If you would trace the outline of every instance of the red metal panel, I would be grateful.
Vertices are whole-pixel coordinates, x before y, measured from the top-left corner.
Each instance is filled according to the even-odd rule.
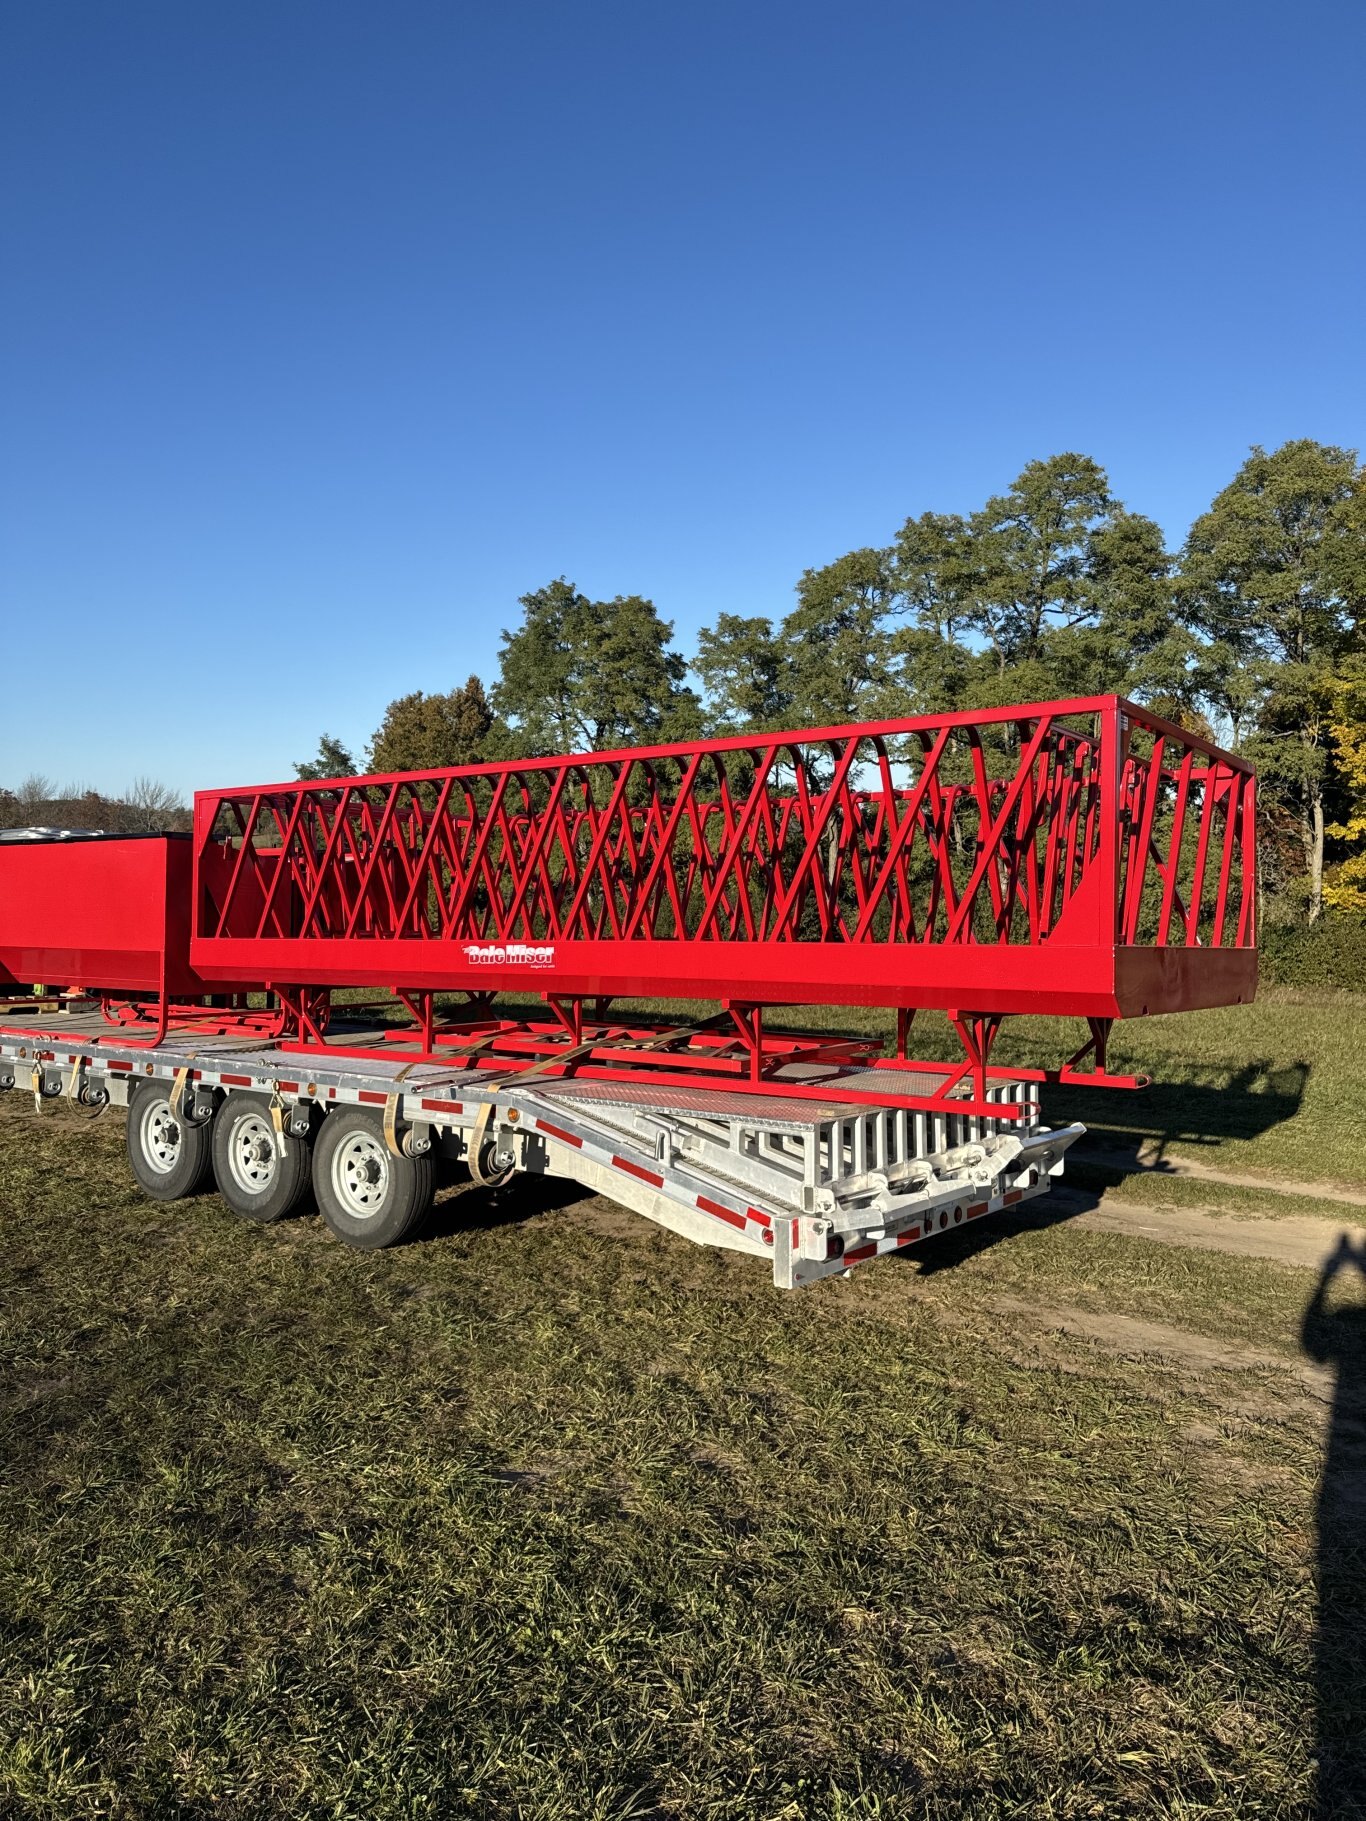
[[[188,836],[129,836],[0,843],[0,981],[9,986],[33,984],[119,993],[194,997],[215,990],[193,971],[188,960],[193,846]]]
[[[846,1003],[1115,1017],[1249,999],[1255,989],[1255,823],[1252,773],[1246,763],[1114,696],[881,723],[450,770],[198,793],[192,963],[203,978],[295,985],[387,987]]]

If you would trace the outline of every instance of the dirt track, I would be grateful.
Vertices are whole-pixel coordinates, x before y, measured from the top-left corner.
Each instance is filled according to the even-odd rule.
[[[1288,1375],[1314,1396],[1326,1400],[1331,1394],[1333,1375],[1329,1370],[1278,1351],[1202,1334],[1167,1323],[1127,1316],[1111,1311],[1092,1311],[1069,1305],[1041,1305],[1022,1297],[999,1295],[991,1298],[991,1308],[1037,1334],[1060,1333],[1093,1341],[1110,1352],[1132,1358],[1161,1358],[1199,1373],[1214,1371],[1238,1373],[1269,1371]]]
[[[1075,1163],[1132,1174],[1184,1177],[1236,1188],[1252,1189],[1275,1195],[1288,1195],[1338,1203],[1366,1210],[1366,1191],[1332,1182],[1285,1179],[1252,1173],[1232,1173],[1190,1158],[1170,1156],[1154,1140],[1143,1140],[1132,1149],[1124,1150],[1083,1145],[1076,1146],[1070,1155]]]
[[[1366,1231],[1348,1220],[1299,1216],[1247,1217],[1208,1213],[1192,1208],[1161,1209],[1145,1204],[1125,1201],[1113,1191],[1097,1196],[1064,1187],[1050,1196],[1046,1206],[1060,1210],[1075,1204],[1074,1224],[1086,1230],[1128,1234],[1168,1244],[1268,1259],[1283,1264],[1318,1270],[1346,1232],[1356,1246],[1366,1241]]]

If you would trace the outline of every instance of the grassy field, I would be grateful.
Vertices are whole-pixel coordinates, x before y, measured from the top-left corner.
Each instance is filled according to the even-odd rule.
[[[235,1221],[215,1198],[156,1208],[135,1195],[123,1164],[121,1121],[37,1120],[17,1094],[0,1102],[0,1422],[0,1814],[27,1817],[707,1817],[709,1821],[853,1821],[853,1817],[1366,1816],[1366,1282],[1345,1269],[1315,1298],[1315,1272],[1051,1218],[984,1226],[793,1297],[772,1291],[762,1262],[697,1250],[600,1201],[550,1189],[448,1190],[424,1239],[385,1255],[346,1252],[309,1215],[263,1231]],[[1363,1182],[1351,1112],[1366,1035],[1366,1000],[1281,992],[1246,1010],[1133,1027],[1119,1055],[1171,1083],[1141,1099],[1077,1092],[1056,1110],[1154,1139],[1168,1155],[1299,1182],[1296,1197],[1162,1176],[1124,1185],[1155,1208],[1198,1202],[1229,1215],[1320,1212],[1312,1181]]]

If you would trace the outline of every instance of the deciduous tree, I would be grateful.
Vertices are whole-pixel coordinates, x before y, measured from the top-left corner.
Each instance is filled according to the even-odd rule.
[[[972,620],[993,652],[1000,668],[1043,659],[1049,631],[1074,629],[1096,620],[1099,605],[1092,575],[1092,542],[1117,509],[1104,470],[1088,456],[1070,452],[1028,463],[1007,493],[993,498],[969,520],[977,575]]]
[[[783,620],[782,635],[790,666],[791,705],[798,725],[836,724],[858,720],[873,712],[888,680],[888,615],[895,601],[895,582],[889,552],[865,547],[821,568],[806,570],[797,584],[797,607]]]
[[[125,794],[126,824],[141,832],[155,832],[177,828],[184,817],[184,807],[176,791],[147,776],[138,776]]]
[[[1294,810],[1305,856],[1310,922],[1322,909],[1325,826],[1324,804],[1334,668],[1343,656],[1353,624],[1351,589],[1363,563],[1354,532],[1361,476],[1353,451],[1299,439],[1270,452],[1255,447],[1233,480],[1192,527],[1181,561],[1182,594],[1190,615],[1223,661],[1216,671],[1207,666],[1205,686],[1215,707],[1235,720],[1256,720],[1246,745],[1270,785]]]
[[[881,693],[883,711],[892,716],[955,710],[974,698],[974,684],[982,668],[981,657],[964,642],[981,581],[974,538],[966,521],[960,515],[927,512],[905,521],[886,557],[892,589],[885,656],[886,676]]]
[[[653,603],[639,595],[594,602],[562,578],[522,598],[522,626],[503,634],[499,677],[492,692],[493,707],[506,722],[515,751],[527,756],[655,742],[696,732],[701,724],[697,697],[685,684],[687,663],[672,647],[672,623],[661,619]]]
[[[791,661],[782,639],[776,636],[772,620],[762,616],[748,617],[722,612],[713,628],[703,628],[699,635],[699,648],[693,667],[704,685],[708,725],[718,734],[779,730],[790,720],[792,699]]]
[[[1348,851],[1334,878],[1324,886],[1324,902],[1342,910],[1366,915],[1366,655],[1349,657],[1331,683],[1330,730],[1339,785],[1346,804],[1343,821],[1327,825],[1326,834],[1344,845]]]
[[[494,718],[480,678],[472,674],[464,685],[445,694],[416,691],[391,702],[370,747],[370,767],[377,772],[434,770],[478,763],[486,754]]]

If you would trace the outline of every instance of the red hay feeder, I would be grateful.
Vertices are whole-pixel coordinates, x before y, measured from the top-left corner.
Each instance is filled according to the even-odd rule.
[[[763,1031],[764,1007],[815,1002],[895,1009],[900,1067],[915,1010],[943,1008],[957,1024],[967,1059],[929,1099],[938,1105],[970,1075],[983,1105],[991,1044],[1005,1014],[1061,1014],[1088,1019],[1092,1040],[1051,1078],[1104,1081],[1105,1039],[1113,1019],[1251,1000],[1255,992],[1255,777],[1246,762],[1116,696],[448,770],[196,793],[191,881],[173,843],[82,842],[55,850],[0,849],[0,965],[15,981],[39,979],[130,998],[155,993],[158,1025],[198,1015],[188,996],[256,989],[274,995],[280,1033],[304,1046],[323,1042],[334,987],[395,990],[418,1028],[388,1033],[388,1044],[490,1070],[611,1076],[672,1071],[675,1085],[746,1085],[811,1097],[840,1075],[846,1098],[888,1099],[847,1074],[873,1060],[876,1042],[826,1036],[777,1039]],[[719,1001],[719,1017],[688,1025],[608,1013],[616,999]],[[495,1012],[495,995],[536,994],[543,1014]],[[437,1012],[435,994],[467,994],[463,1017]],[[44,867],[62,872],[51,893],[38,882]],[[1100,1073],[1073,1072],[1092,1050]]]
[[[401,991],[435,1044],[432,993],[536,992],[553,1010],[553,1029],[582,1043],[585,1002],[703,997],[723,1004],[758,1076],[763,1070],[762,1006],[816,1002],[896,1008],[902,1037],[916,1008],[941,1007],[957,1019],[971,1062],[980,1067],[1003,1014],[1065,1014],[1088,1018],[1100,1063],[1111,1019],[1250,1000],[1255,991],[1255,778],[1246,762],[1120,698],[1108,697],[452,770],[198,793],[195,806],[195,900],[190,960],[205,980],[256,978],[289,996],[308,1035],[307,988],[380,986]]]

